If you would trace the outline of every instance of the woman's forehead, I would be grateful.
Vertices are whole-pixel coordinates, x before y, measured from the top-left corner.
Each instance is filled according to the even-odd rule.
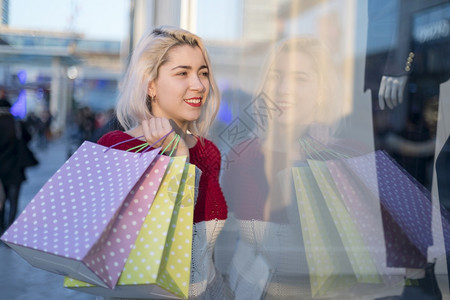
[[[306,72],[313,72],[311,71],[318,72],[315,69],[314,64],[311,57],[302,51],[298,50],[293,51],[281,51],[278,56],[274,59],[269,71],[290,72],[297,72],[301,71]]]
[[[204,58],[203,54],[201,50],[198,46],[183,45],[179,45],[170,49],[167,54],[166,64],[179,64],[181,63],[191,65],[201,64],[202,65],[206,65],[206,62]]]

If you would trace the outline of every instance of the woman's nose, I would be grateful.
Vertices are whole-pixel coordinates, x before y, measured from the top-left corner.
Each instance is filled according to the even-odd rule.
[[[291,77],[289,76],[280,76],[280,77],[276,86],[277,92],[279,94],[289,94],[292,88],[293,82]]]
[[[205,86],[200,77],[196,75],[194,76],[192,76],[190,84],[192,90],[203,91],[205,90]]]

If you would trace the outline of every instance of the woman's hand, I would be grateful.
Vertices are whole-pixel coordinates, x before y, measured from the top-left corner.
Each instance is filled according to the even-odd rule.
[[[174,129],[173,127],[167,118],[160,118],[154,117],[150,119],[142,121],[142,129],[147,143],[155,148],[160,147],[163,149],[174,139],[176,134],[175,131],[170,134],[165,138],[158,142],[157,141],[164,137],[169,132]],[[174,152],[174,155],[180,156],[185,155],[189,156],[189,149],[182,135]],[[166,151],[166,153],[170,153],[172,147],[176,144],[176,140],[174,140],[171,145]]]

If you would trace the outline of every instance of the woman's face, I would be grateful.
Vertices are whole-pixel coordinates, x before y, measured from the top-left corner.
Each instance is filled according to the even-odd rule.
[[[150,96],[156,96],[155,100],[152,104],[152,114],[156,117],[163,117],[173,119],[181,128],[186,128],[187,124],[196,120],[200,117],[202,109],[209,92],[209,70],[202,53],[199,47],[193,47],[186,44],[181,46],[177,46],[169,50],[167,60],[159,69],[157,78],[150,83],[148,92]]]
[[[298,50],[283,50],[275,60],[268,72],[263,90],[272,102],[280,108],[282,114],[274,115],[273,120],[275,124],[284,125],[307,125],[314,120],[314,112],[317,106],[319,91],[319,85],[318,70],[316,70],[310,57],[304,53]]]

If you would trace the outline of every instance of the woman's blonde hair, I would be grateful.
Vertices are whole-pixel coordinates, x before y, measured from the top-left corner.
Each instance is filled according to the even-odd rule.
[[[209,69],[209,82],[210,86],[209,93],[202,108],[202,112],[199,119],[189,124],[188,129],[192,134],[201,137],[206,137],[211,124],[215,118],[219,108],[220,102],[220,96],[218,88],[214,78],[209,57],[206,49],[201,38],[188,31],[178,28],[163,26],[153,30],[142,37],[133,52],[126,73],[119,86],[119,96],[116,111],[118,120],[123,127],[127,130],[138,125],[144,120],[152,117],[151,108],[151,102],[148,93],[148,87],[151,82],[157,78],[159,69],[167,60],[169,50],[177,46],[188,45],[193,47],[197,47],[201,50],[206,63]]]

